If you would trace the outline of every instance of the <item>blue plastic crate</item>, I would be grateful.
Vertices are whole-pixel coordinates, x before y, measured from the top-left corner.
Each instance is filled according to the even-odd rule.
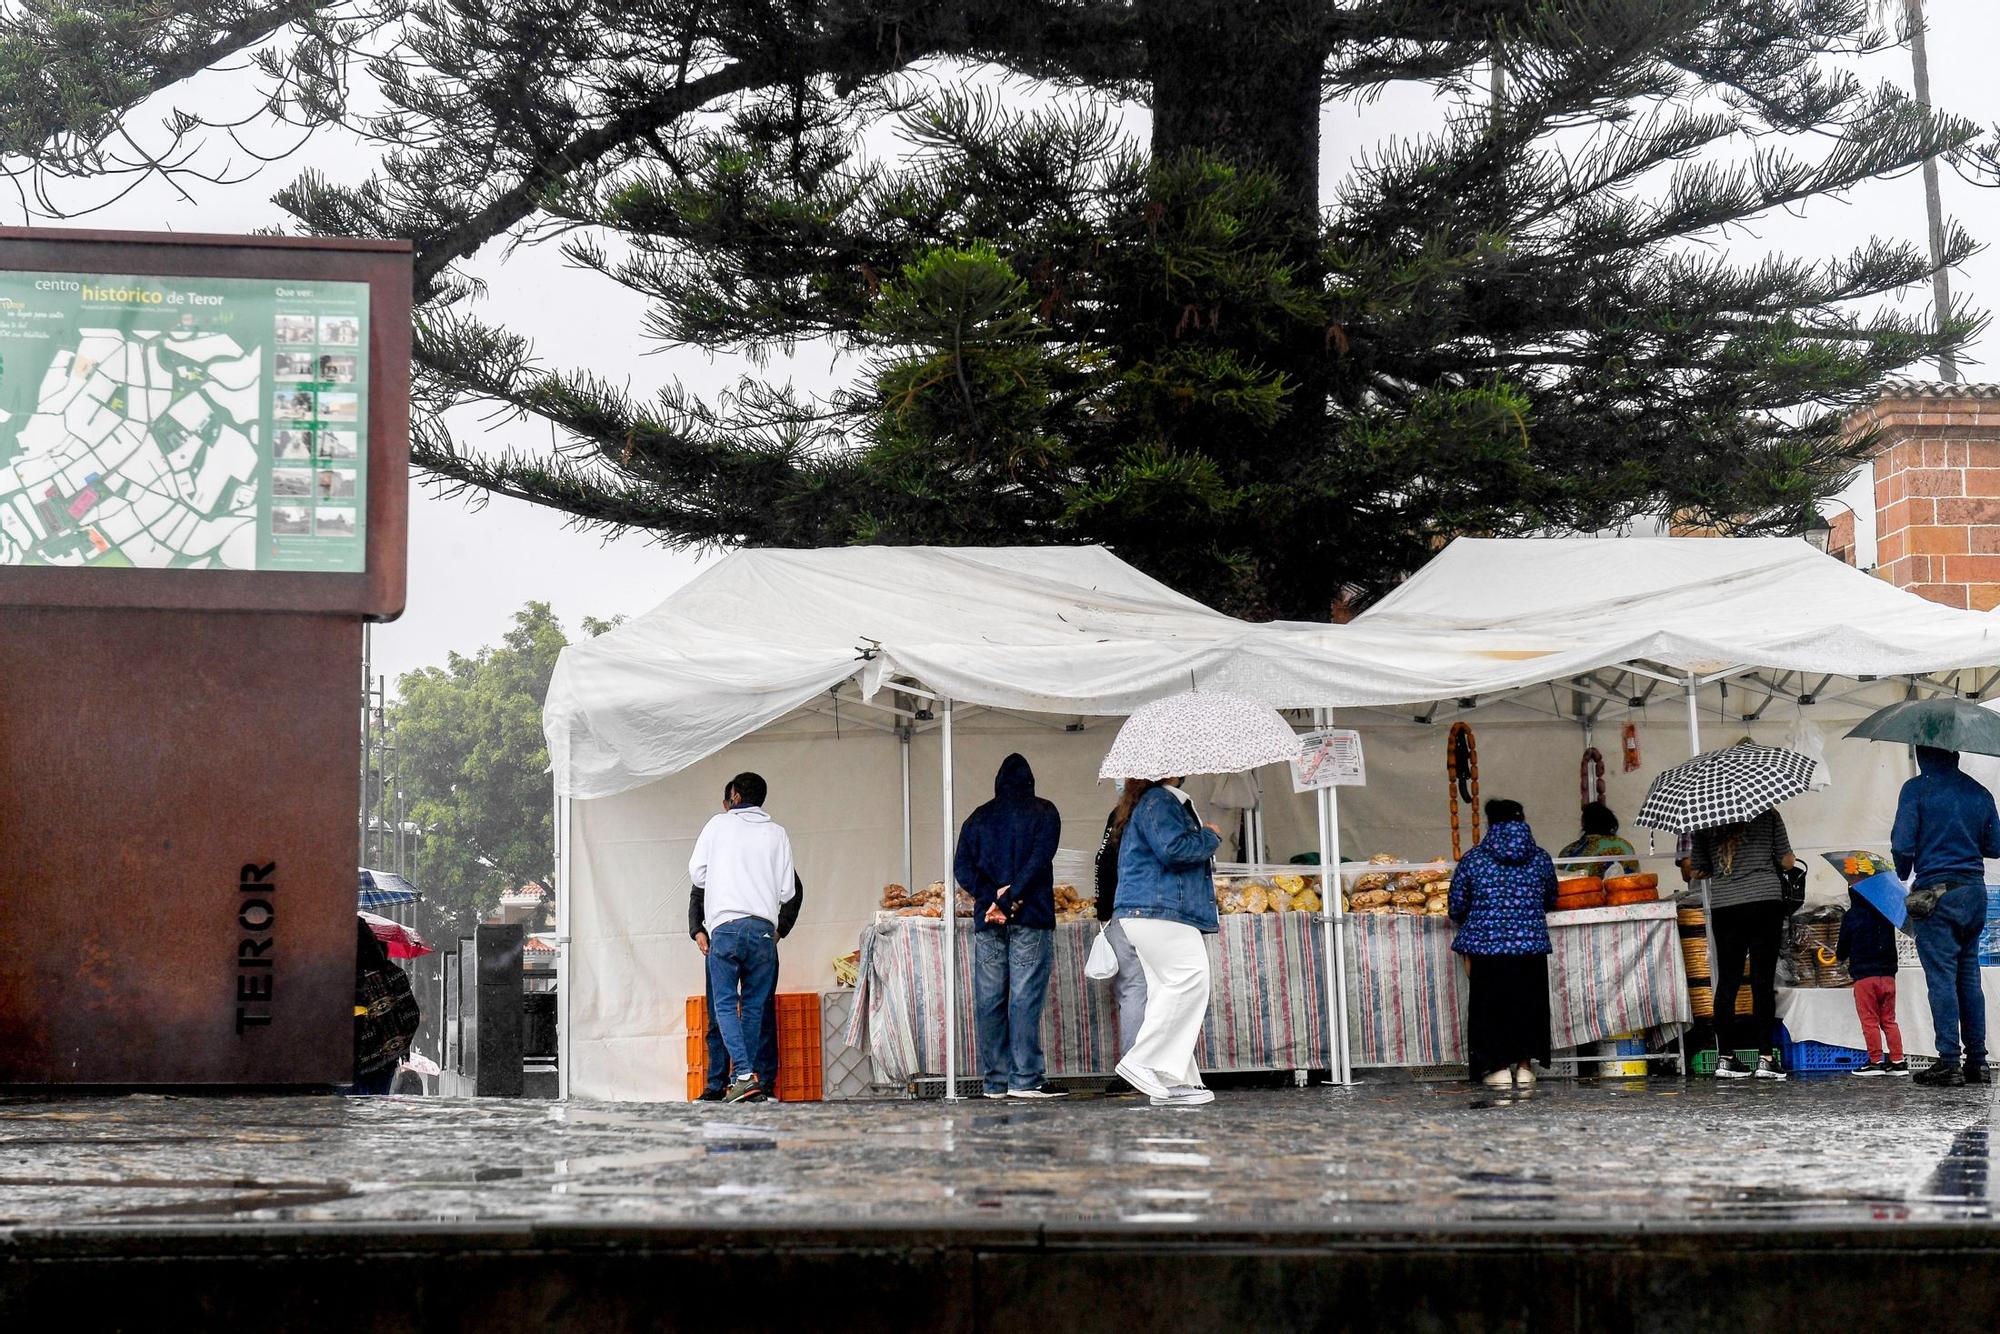
[[[1779,1030],[1781,1052],[1784,1069],[1790,1073],[1840,1072],[1855,1069],[1867,1063],[1866,1050],[1841,1047],[1815,1042],[1794,1042],[1781,1024]]]
[[[1987,885],[1986,923],[1980,941],[1980,962],[1982,966],[2000,966],[2000,886]]]

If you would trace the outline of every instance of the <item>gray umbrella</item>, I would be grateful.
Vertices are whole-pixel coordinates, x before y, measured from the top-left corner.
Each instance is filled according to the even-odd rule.
[[[1955,698],[1931,698],[1901,702],[1875,712],[1847,733],[1849,737],[1924,746],[1953,751],[2000,755],[2000,715],[1971,701]]]

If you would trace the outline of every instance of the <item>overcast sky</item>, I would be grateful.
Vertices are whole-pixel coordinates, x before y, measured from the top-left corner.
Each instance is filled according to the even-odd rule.
[[[548,601],[572,630],[584,615],[638,614],[660,601],[692,575],[698,560],[630,534],[612,541],[571,529],[559,513],[497,497],[481,508],[435,497],[420,482],[412,486],[408,608],[402,620],[374,632],[375,669],[394,679],[397,674],[500,639],[512,612],[529,599]],[[742,364],[688,350],[658,351],[637,334],[643,303],[606,281],[565,269],[551,247],[521,247],[507,255],[497,243],[478,256],[473,269],[490,283],[483,317],[530,334],[549,365],[593,367],[645,391],[676,379],[709,391],[734,379]],[[192,203],[159,186],[141,190],[75,225],[232,232],[285,223],[268,197],[307,165],[347,181],[364,175],[369,158],[353,146],[327,135],[243,184],[197,191]],[[1814,257],[1843,254],[1873,234],[1923,236],[1921,179],[1914,173],[1900,180],[1878,183],[1845,200],[1818,200],[1804,217],[1781,216],[1725,241],[1731,254],[1753,255],[1767,246]],[[1987,126],[2000,121],[2000,96],[1991,73],[1991,55],[2000,48],[2000,7],[1989,0],[1931,0],[1932,93],[1938,104]],[[1323,143],[1327,194],[1357,152],[1435,125],[1438,111],[1425,92],[1405,89],[1370,105],[1336,104],[1325,113]],[[2000,241],[2000,195],[1967,185],[1945,172],[1945,208],[1983,242]],[[2000,303],[2000,259],[1989,249],[1954,274],[1954,293],[1987,310]],[[847,375],[819,351],[777,369],[804,387],[821,388]],[[247,87],[241,75],[206,75],[197,100],[210,107]],[[495,423],[492,442],[545,447],[548,431],[517,423]],[[1995,378],[1981,362],[1997,341],[1990,332],[1960,365],[1967,380]],[[1872,555],[1872,519],[1865,475],[1850,490],[1851,503],[1865,516],[1863,559]],[[1899,51],[1868,71],[1909,86],[1908,55]],[[1906,299],[1927,309],[1928,290]],[[1135,112],[1130,123],[1143,134],[1143,118]]]

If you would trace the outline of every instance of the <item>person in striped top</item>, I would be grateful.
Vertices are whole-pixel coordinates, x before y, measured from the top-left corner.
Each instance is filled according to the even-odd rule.
[[[1715,945],[1715,1014],[1721,1049],[1715,1071],[1717,1078],[1787,1078],[1779,1063],[1775,1037],[1775,974],[1788,912],[1783,901],[1781,872],[1796,863],[1782,817],[1773,808],[1745,822],[1694,832],[1688,861],[1693,879],[1707,882],[1711,929]],[[1747,1020],[1734,1012],[1747,956],[1749,961],[1753,1008]],[[1735,1054],[1742,1049],[1760,1053],[1754,1070],[1745,1066]]]

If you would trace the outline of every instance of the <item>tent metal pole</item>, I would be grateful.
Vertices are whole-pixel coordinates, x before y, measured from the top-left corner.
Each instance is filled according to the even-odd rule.
[[[1700,754],[1700,729],[1697,706],[1698,690],[1697,678],[1690,673],[1686,680],[1687,717],[1689,737],[1690,756]]]
[[[903,885],[914,892],[912,798],[911,768],[912,736],[910,727],[906,724],[898,728],[901,775],[902,849]]]
[[[574,972],[570,939],[571,919],[571,862],[570,799],[558,793],[555,797],[553,814],[555,851],[554,884],[556,917],[556,1002],[558,1095],[564,1102],[570,1098],[572,1069],[571,1039],[574,1031],[568,1015],[574,999],[572,992]]]
[[[1346,1022],[1346,972],[1344,964],[1344,910],[1339,873],[1339,837],[1336,788],[1327,787],[1316,790],[1320,858],[1324,969],[1328,1008],[1329,1078],[1344,1086],[1352,1083],[1351,1058]],[[1330,711],[1317,708],[1314,712],[1315,727],[1323,729],[1330,723]]]
[[[944,1045],[945,1100],[958,1100],[956,1039],[958,1031],[958,1015],[956,941],[956,885],[954,872],[953,705],[949,698],[941,699],[941,847],[944,891],[941,923],[944,934],[943,955],[945,976],[943,1015],[945,1024]]]

